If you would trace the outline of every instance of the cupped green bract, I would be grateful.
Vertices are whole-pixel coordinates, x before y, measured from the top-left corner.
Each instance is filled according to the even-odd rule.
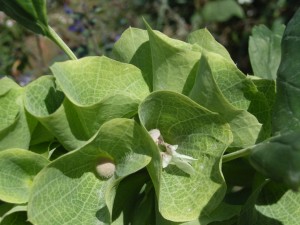
[[[247,111],[251,103],[251,99],[255,96],[256,89],[253,83],[249,80],[237,69],[235,65],[223,57],[217,54],[209,52],[203,52],[200,61],[199,66],[193,87],[188,94],[189,97],[201,105],[212,111],[220,113],[230,125],[234,137],[231,147],[244,147],[255,144],[258,138],[261,129],[261,125],[255,116]]]
[[[24,106],[22,99],[23,92],[24,90],[13,81],[8,78],[4,78],[0,80],[0,86],[1,90],[0,97],[0,150],[4,150],[10,148],[21,148],[28,149],[30,142],[31,133],[35,126],[37,121],[33,118],[25,111]]]
[[[151,91],[162,90],[172,90],[181,93],[191,81],[187,77],[193,77],[193,67],[195,67],[201,55],[201,53],[198,46],[190,44],[170,38],[163,34],[157,31],[153,31],[148,25],[147,31],[130,28],[124,32],[119,41],[115,44],[113,52],[118,60],[136,65],[142,71],[144,78],[149,86]]]
[[[75,104],[79,106],[91,106],[106,98],[115,95],[125,95],[132,99],[142,100],[149,92],[147,87],[143,81],[140,70],[134,66],[116,61],[103,56],[101,57],[94,57],[86,57],[79,60],[71,60],[64,62],[59,62],[54,64],[51,69],[58,84],[67,97]]]
[[[208,52],[212,52],[218,54],[222,56],[228,60],[233,62],[230,56],[230,55],[226,49],[226,48],[216,41],[210,32],[205,28],[206,29],[201,29],[194,31],[188,35],[188,43],[192,44],[196,44],[200,46],[200,47],[204,49]]]
[[[159,129],[164,139],[164,141],[172,145],[178,145],[177,152],[198,159],[190,164],[195,170],[195,174],[189,175],[174,165],[169,165],[163,170],[159,181],[160,185],[156,185],[156,191],[158,198],[158,208],[163,217],[169,220],[176,221],[189,221],[210,213],[220,204],[225,193],[226,187],[220,168],[221,158],[225,149],[229,146],[232,141],[232,135],[229,125],[219,115],[208,110],[202,107],[185,96],[178,93],[167,91],[158,91],[149,95],[141,104],[139,108],[139,114],[140,120],[147,130],[155,129]]]
[[[34,177],[38,174],[40,170],[48,164],[48,160],[42,156],[34,153],[27,150],[20,149],[14,148],[16,149],[9,149],[1,151],[0,154],[0,199],[3,201],[13,203],[25,203],[28,201],[31,190]]]
[[[148,88],[139,69],[134,66],[122,63],[103,57],[87,57],[83,59],[56,63],[51,68],[55,77],[43,77],[30,84],[26,89],[25,98],[25,103],[26,109],[42,123],[64,146],[67,150],[73,150],[81,146],[98,131],[99,127],[105,122],[111,119],[124,117],[129,118],[133,117],[137,112],[138,105],[146,96],[149,93]]]
[[[233,133],[234,139],[231,147],[244,147],[255,144],[259,138],[262,124],[267,121],[262,118],[259,122],[256,117],[247,111],[253,105],[257,105],[253,111],[258,115],[270,111],[265,110],[266,102],[256,96],[260,93],[256,88],[252,81],[246,78],[244,74],[238,70],[225,48],[220,45],[205,29],[193,32],[188,38],[189,43],[172,39],[157,31],[154,31],[147,25],[147,33],[142,30],[130,28],[124,33],[114,47],[114,51],[116,58],[125,62],[134,64],[141,69],[145,80],[152,91],[162,90],[169,90],[184,94],[208,109],[220,113],[227,121],[230,125]]]
[[[114,200],[114,194],[119,182],[128,175],[132,174],[145,167],[151,162],[152,166],[149,167],[149,172],[154,179],[157,180],[154,169],[160,165],[160,159],[155,145],[145,129],[130,119],[113,119],[103,124],[97,134],[88,141],[84,146],[61,157],[51,163],[41,171],[35,180],[33,186],[32,194],[29,201],[28,208],[29,221],[36,225],[85,224],[111,224],[112,205]],[[109,158],[116,166],[115,171],[110,178],[105,179],[97,174],[96,167],[103,158]]]

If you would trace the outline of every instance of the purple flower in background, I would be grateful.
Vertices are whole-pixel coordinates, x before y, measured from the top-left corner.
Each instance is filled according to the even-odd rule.
[[[84,24],[82,20],[82,15],[79,13],[73,11],[73,9],[68,6],[69,5],[65,3],[64,5],[64,9],[65,13],[71,16],[72,19],[73,17],[73,24],[68,27],[69,30],[73,32],[81,33],[83,32],[85,28]]]
[[[18,80],[17,80],[20,86],[24,86],[31,82],[33,78],[32,75],[28,74],[23,74],[19,76]]]
[[[82,33],[84,31],[85,27],[81,20],[79,19],[75,19],[72,25],[71,24],[68,28],[70,31],[75,32]]]
[[[64,4],[64,10],[66,14],[73,14],[73,12],[72,8],[71,8],[66,4]]]
[[[114,42],[118,41],[120,39],[121,35],[119,34],[114,37]]]

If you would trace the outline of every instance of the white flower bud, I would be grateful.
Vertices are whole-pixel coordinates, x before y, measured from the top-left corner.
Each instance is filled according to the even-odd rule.
[[[104,179],[108,179],[108,178],[112,177],[116,169],[116,167],[113,160],[108,158],[101,158],[96,166],[96,170],[99,176]]]

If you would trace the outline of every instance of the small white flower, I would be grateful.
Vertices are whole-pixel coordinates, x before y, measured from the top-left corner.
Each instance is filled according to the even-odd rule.
[[[178,145],[172,145],[165,143],[166,149],[166,153],[171,156],[171,160],[169,160],[167,165],[170,164],[176,165],[179,168],[185,172],[191,175],[195,172],[194,168],[190,165],[191,162],[196,160],[198,160],[194,158],[177,152],[176,151],[178,147]],[[164,162],[163,160],[163,164],[168,162]],[[164,158],[163,159],[164,161]]]
[[[162,168],[166,168],[169,164],[176,165],[178,168],[191,175],[195,172],[194,168],[190,165],[191,162],[197,160],[195,158],[176,152],[178,145],[171,145],[165,142],[164,141],[162,136],[159,130],[158,129],[154,129],[149,131],[149,133],[152,138],[157,145],[161,145],[165,147],[166,151],[164,151],[160,152],[162,160]]]
[[[162,168],[166,168],[170,163],[172,159],[172,155],[168,154],[164,152],[160,152],[162,160]]]
[[[253,0],[238,0],[238,3],[242,5],[243,4],[249,4],[253,3]]]
[[[189,162],[193,162],[191,161],[198,160],[194,158],[183,154],[177,153],[176,151],[178,147],[178,145],[171,145],[167,144],[166,147],[167,151],[173,156],[177,158],[179,158],[183,160]]]
[[[157,129],[153,129],[148,132],[156,144],[158,144],[158,140],[161,135],[160,131]]]

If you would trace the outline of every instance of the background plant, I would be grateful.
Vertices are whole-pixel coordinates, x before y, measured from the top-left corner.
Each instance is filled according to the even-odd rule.
[[[195,1],[151,1],[147,0],[127,1],[92,1],[84,2],[77,0],[71,1],[49,0],[47,4],[50,25],[54,28],[75,53],[78,58],[89,55],[110,55],[113,44],[127,27],[144,27],[142,17],[146,18],[153,29],[157,29],[172,37],[184,40],[191,31],[206,27],[220,43],[226,47],[233,59],[244,73],[252,74],[252,69],[250,65],[248,54],[248,38],[254,25],[263,24],[273,30],[276,24],[287,23],[299,6],[298,1],[242,1],[217,1],[205,1],[201,0]],[[5,36],[11,41],[2,43],[1,48],[7,52],[1,62],[1,68],[0,75],[9,75],[16,78],[21,84],[25,84],[41,75],[49,72],[49,67],[53,62],[67,59],[65,55],[51,42],[40,36],[36,36],[23,30],[22,34]],[[5,24],[8,17],[4,17],[0,31],[9,32],[22,29],[18,23],[14,23],[12,28]],[[219,20],[218,18],[223,12],[229,12]],[[219,8],[228,8],[231,10],[224,10],[219,13]],[[13,47],[8,47],[10,42],[14,43]]]
[[[1,223],[6,224],[12,221],[37,224],[238,224],[294,224],[298,221],[299,199],[298,189],[300,181],[299,172],[299,149],[298,64],[294,62],[298,57],[298,39],[299,35],[300,12],[298,11],[287,26],[277,26],[273,32],[264,26],[256,27],[250,40],[249,51],[255,76],[246,76],[238,69],[225,48],[217,42],[205,28],[190,33],[186,42],[175,40],[153,29],[145,22],[146,29],[128,28],[113,47],[114,60],[103,56],[84,57],[78,61],[69,49],[49,26],[47,21],[44,1],[13,2],[2,0],[1,8],[19,22],[26,15],[30,20],[26,27],[48,37],[61,47],[72,60],[54,63],[50,68],[53,75],[43,76],[23,88],[8,78],[3,78],[0,83],[1,129],[0,175]],[[180,159],[189,158],[197,159],[189,163],[194,172],[187,172],[178,163],[162,166],[162,157],[165,153]],[[158,128],[165,144],[159,145],[148,132]],[[163,148],[174,148],[175,153]]]

